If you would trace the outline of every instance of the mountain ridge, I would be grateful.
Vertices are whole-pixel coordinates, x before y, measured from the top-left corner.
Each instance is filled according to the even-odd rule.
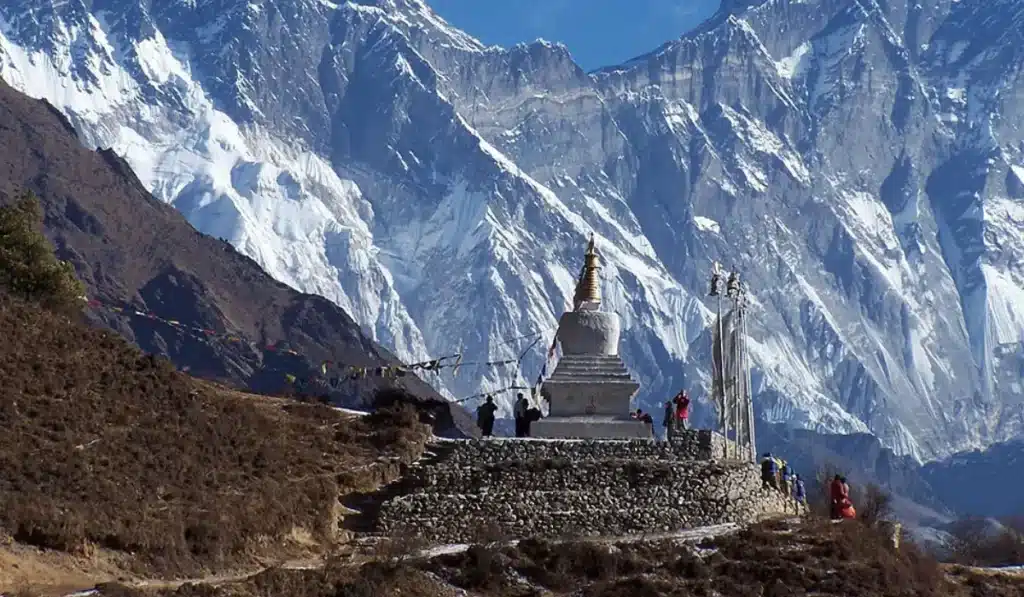
[[[5,149],[0,154],[0,199],[5,203],[24,188],[37,193],[43,208],[45,231],[60,258],[69,261],[99,307],[85,312],[90,321],[112,328],[150,353],[166,355],[179,367],[205,377],[264,392],[279,392],[288,389],[286,376],[314,377],[321,361],[327,359],[346,364],[375,367],[396,363],[394,356],[362,335],[356,323],[341,309],[320,296],[300,294],[265,275],[256,262],[221,241],[206,237],[190,226],[173,206],[154,200],[124,160],[109,150],[92,152],[83,147],[66,118],[46,102],[30,99],[0,81],[0,138]],[[372,399],[374,391],[394,384],[373,378],[344,384],[342,398],[352,404]],[[442,433],[457,433],[459,424],[472,435],[472,422],[453,404],[437,430]],[[397,382],[427,404],[442,398],[412,375]],[[215,335],[188,334],[162,322],[129,314],[134,311],[212,331]],[[298,351],[302,355],[295,357],[267,349],[267,344]],[[125,309],[115,313],[110,307]]]
[[[286,284],[325,296],[352,313],[366,331],[407,360],[464,350],[496,360],[519,355],[506,340],[545,331],[545,339],[524,358],[522,371],[479,370],[442,381],[452,396],[530,383],[542,367],[554,320],[567,303],[584,238],[593,230],[607,257],[605,304],[624,318],[623,354],[645,386],[641,404],[649,409],[683,384],[704,396],[710,309],[703,301],[706,268],[715,260],[740,269],[755,296],[754,375],[761,418],[824,432],[872,432],[897,451],[923,461],[1010,438],[1024,426],[1024,404],[1011,376],[1024,349],[1015,346],[1024,326],[1019,240],[1012,234],[1021,208],[1013,182],[1024,163],[1012,125],[1020,114],[1007,100],[1020,80],[1011,61],[1018,11],[1012,3],[843,1],[730,3],[706,26],[621,69],[584,74],[564,46],[540,42],[504,50],[489,48],[447,25],[422,2],[274,2],[255,10],[227,1],[189,7],[101,0],[66,8],[58,20],[95,58],[77,59],[54,42],[52,54],[31,53],[47,28],[41,19],[1,10],[0,74],[34,96],[53,98],[88,144],[115,147],[153,192],[206,232],[225,238]],[[950,64],[948,51],[982,23],[992,34]],[[108,23],[95,16],[126,5],[137,9],[139,27]],[[963,95],[947,82],[975,71],[980,85]],[[86,70],[98,83],[75,83],[74,70]],[[992,23],[991,13],[1009,8],[1011,18]],[[105,80],[89,60],[112,68]],[[87,102],[77,88],[97,90]]]

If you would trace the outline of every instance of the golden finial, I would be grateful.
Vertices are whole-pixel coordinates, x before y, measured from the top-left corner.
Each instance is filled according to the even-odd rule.
[[[596,251],[595,238],[592,233],[585,252],[585,262],[578,281],[574,296],[574,307],[577,311],[584,307],[588,309],[596,309],[601,301],[599,269],[601,268],[599,257]]]

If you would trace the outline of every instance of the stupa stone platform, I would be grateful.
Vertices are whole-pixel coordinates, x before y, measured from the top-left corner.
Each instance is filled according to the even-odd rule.
[[[801,515],[806,508],[775,489],[763,488],[758,465],[744,461],[715,459],[729,442],[722,435],[706,430],[682,430],[672,443],[642,440],[502,438],[440,441],[431,446],[432,457],[412,466],[381,509],[375,530],[389,535],[412,536],[443,544],[479,541],[483,532],[518,538],[532,537],[563,538],[570,536],[614,537],[676,531],[719,524],[745,524],[771,517]]]

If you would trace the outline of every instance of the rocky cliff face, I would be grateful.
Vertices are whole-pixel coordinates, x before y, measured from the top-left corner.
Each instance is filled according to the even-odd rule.
[[[257,4],[225,0],[180,3],[145,0],[33,0],[0,7],[0,76],[26,93],[52,100],[90,145],[112,146],[157,196],[175,206],[200,230],[227,239],[283,283],[326,297],[347,309],[369,334],[407,360],[465,351],[483,361],[514,357],[540,334],[521,366],[471,366],[433,381],[457,397],[534,380],[558,315],[568,306],[586,235],[594,231],[605,257],[605,307],[620,312],[624,325],[623,355],[644,385],[640,400],[649,409],[680,385],[706,386],[711,306],[702,300],[712,260],[740,270],[754,296],[756,405],[762,419],[828,432],[872,432],[899,453],[926,459],[1012,437],[1024,427],[1024,390],[1020,382],[1024,320],[1024,147],[1021,63],[1024,5],[1012,0],[811,0],[729,1],[703,27],[628,63],[592,73],[581,72],[563,45],[543,43],[491,49],[446,24],[419,0],[278,0]]]

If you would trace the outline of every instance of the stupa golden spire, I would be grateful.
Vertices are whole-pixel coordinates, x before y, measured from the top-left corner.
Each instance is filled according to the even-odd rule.
[[[595,238],[592,233],[585,252],[584,263],[577,285],[574,296],[574,309],[578,311],[582,309],[593,310],[597,309],[601,301],[600,277],[599,272],[601,266],[599,257],[596,251]]]

